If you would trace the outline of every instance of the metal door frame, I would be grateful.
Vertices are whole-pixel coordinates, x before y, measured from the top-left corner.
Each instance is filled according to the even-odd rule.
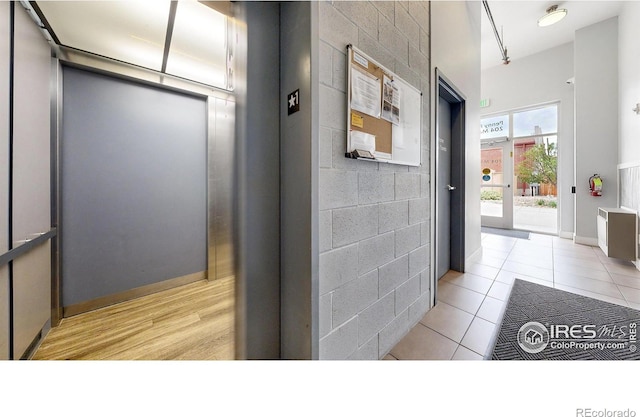
[[[497,142],[506,140],[511,143],[510,151],[511,159],[510,165],[511,173],[510,186],[512,195],[510,204],[511,218],[509,222],[503,222],[504,225],[493,225],[493,223],[486,224],[487,227],[492,227],[516,230],[521,229],[514,229],[514,203],[513,199],[514,187],[518,186],[512,182],[515,178],[515,142],[520,139],[536,137],[553,136],[557,136],[557,142],[559,145],[561,138],[560,119],[561,105],[561,101],[552,101],[533,105],[514,108],[503,111],[481,115],[481,119],[486,118],[502,116],[508,116],[508,120],[509,128],[506,136],[488,139],[481,139],[481,144],[492,141]],[[516,137],[514,134],[513,117],[514,114],[548,107],[555,106],[557,109],[557,131],[543,134],[534,134]],[[556,216],[556,232],[552,233],[554,235],[560,234],[561,222],[561,202],[560,197],[562,190],[559,186],[557,189],[558,206]],[[558,176],[561,171],[558,166],[556,171]],[[560,152],[558,144],[557,152]],[[558,164],[562,163],[558,158]],[[481,217],[481,224],[484,226],[483,222]],[[544,234],[546,232],[535,232]]]
[[[451,215],[449,231],[451,235],[450,268],[464,273],[465,262],[466,171],[465,167],[466,145],[466,98],[460,91],[439,69],[435,68],[434,116],[432,124],[433,130],[431,141],[431,192],[432,198],[431,209],[433,214],[431,218],[431,235],[432,239],[431,252],[432,265],[431,272],[431,307],[435,306],[437,299],[438,242],[441,231],[438,225],[439,214],[438,205],[438,190],[443,188],[447,184],[441,184],[437,175],[439,164],[438,140],[439,134],[438,118],[439,112],[439,97],[453,105],[451,111],[453,119],[454,114],[458,115],[451,128],[451,183],[456,186],[456,193],[451,194]]]
[[[503,211],[501,217],[481,216],[481,225],[484,227],[489,227],[507,229],[513,229],[513,216],[514,210],[512,181],[514,177],[514,163],[513,159],[514,145],[514,141],[509,137],[496,138],[481,140],[481,152],[483,145],[488,145],[494,148],[501,147],[503,152],[502,156],[503,172],[503,184],[494,186],[494,188],[503,187]]]

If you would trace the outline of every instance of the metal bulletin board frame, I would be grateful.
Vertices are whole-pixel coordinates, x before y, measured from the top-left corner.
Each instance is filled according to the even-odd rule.
[[[422,95],[420,91],[352,45],[347,45],[347,150],[346,157],[372,161],[413,166],[421,166]]]

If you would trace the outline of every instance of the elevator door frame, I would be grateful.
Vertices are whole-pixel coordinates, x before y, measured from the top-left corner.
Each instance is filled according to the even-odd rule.
[[[52,258],[52,309],[51,320],[52,326],[57,326],[63,317],[62,290],[62,255],[64,249],[61,245],[61,237],[64,232],[60,227],[63,214],[61,208],[61,186],[60,147],[63,107],[63,85],[62,66],[73,67],[181,93],[203,98],[207,100],[207,223],[207,264],[206,279],[211,280],[235,274],[234,261],[235,252],[231,251],[230,259],[224,261],[231,265],[231,271],[223,272],[217,254],[227,252],[229,247],[233,248],[233,235],[228,235],[224,242],[218,239],[225,231],[221,231],[221,227],[229,226],[228,234],[232,231],[232,212],[224,207],[224,202],[216,198],[218,194],[215,190],[227,187],[232,194],[233,165],[229,166],[228,161],[233,161],[235,137],[231,136],[226,138],[226,143],[216,143],[216,104],[220,99],[235,105],[235,97],[232,92],[204,85],[80,51],[60,47],[58,57],[52,60],[51,118],[52,160],[52,218],[55,223],[51,227],[57,227],[58,235],[54,243]],[[227,201],[232,202],[232,195],[228,195]]]

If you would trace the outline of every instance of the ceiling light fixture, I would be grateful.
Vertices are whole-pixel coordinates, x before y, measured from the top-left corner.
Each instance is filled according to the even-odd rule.
[[[558,5],[553,5],[546,10],[546,14],[537,21],[538,26],[543,27],[549,26],[558,22],[564,18],[568,13],[567,9],[558,9]]]

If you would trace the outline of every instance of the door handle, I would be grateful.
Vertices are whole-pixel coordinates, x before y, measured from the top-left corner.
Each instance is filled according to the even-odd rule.
[[[456,187],[449,184],[447,184],[447,187],[448,191],[452,191],[456,189]]]

